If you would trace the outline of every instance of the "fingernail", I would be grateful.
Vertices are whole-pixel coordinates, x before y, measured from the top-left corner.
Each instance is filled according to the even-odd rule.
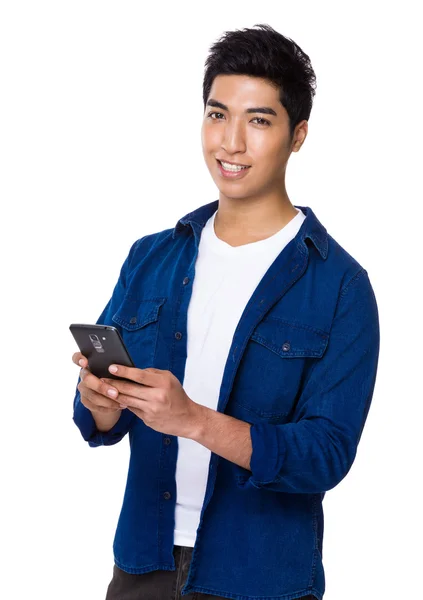
[[[113,373],[116,373],[118,369],[115,365],[111,365],[110,367],[109,365],[109,371]]]
[[[115,397],[117,396],[117,392],[113,389],[109,389],[107,393],[108,393],[109,396]]]
[[[84,365],[84,360],[82,359],[79,360],[79,365],[83,367]]]

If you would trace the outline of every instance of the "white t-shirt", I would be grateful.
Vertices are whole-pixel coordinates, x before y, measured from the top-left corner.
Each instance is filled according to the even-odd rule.
[[[217,212],[207,221],[202,232],[196,263],[192,294],[188,309],[187,324],[187,358],[183,386],[188,396],[198,403],[216,411],[223,374],[234,333],[245,307],[265,273],[285,246],[294,238],[306,217],[302,210],[296,209],[299,213],[277,233],[266,239],[234,247],[219,239],[215,234],[214,223]],[[178,453],[176,469],[177,496],[175,518],[174,545],[194,547],[207,484],[211,451],[194,440],[178,437]]]

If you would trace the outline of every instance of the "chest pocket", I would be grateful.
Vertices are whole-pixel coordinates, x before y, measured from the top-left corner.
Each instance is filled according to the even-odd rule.
[[[250,422],[265,420],[269,422],[283,422],[287,420],[301,391],[303,383],[312,365],[324,355],[329,339],[329,334],[312,326],[285,321],[272,317],[267,317],[257,326],[249,339],[238,369],[231,397],[233,409],[232,415]]]
[[[167,298],[159,297],[141,299],[129,296],[126,296],[116,312],[111,318],[119,327],[121,334],[133,361],[137,368],[143,368],[154,367],[154,363],[156,352],[156,348],[159,331],[160,317],[160,312],[161,308],[165,302]]]

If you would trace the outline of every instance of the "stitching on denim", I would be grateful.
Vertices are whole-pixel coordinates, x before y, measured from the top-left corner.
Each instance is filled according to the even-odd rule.
[[[284,271],[286,271],[285,266],[281,266],[281,267],[267,284],[263,291],[263,292],[267,290],[267,287],[271,285],[279,274]],[[291,261],[291,262],[288,268],[289,269],[289,273],[292,273],[295,269],[290,268],[295,264],[293,263],[297,263],[298,258],[294,257]],[[307,265],[307,261],[305,261],[305,267],[301,273],[297,276],[297,278],[292,281],[291,286],[295,284],[298,279],[302,276],[306,269]],[[286,285],[283,291],[282,295],[284,294],[286,290]]]
[[[156,322],[159,318],[161,308],[168,298],[158,297],[140,300],[134,297],[125,296],[124,299],[116,312],[112,317],[112,320],[128,331],[136,331],[151,323]],[[141,323],[131,324],[127,317],[130,313],[132,316],[134,312],[138,313],[140,306],[134,307],[132,311],[125,303],[125,299],[135,299],[137,303],[150,302],[157,302],[156,306],[152,307],[149,313],[146,315]],[[122,315],[118,313],[125,313]]]
[[[174,332],[176,328],[177,323],[180,313],[181,306],[185,290],[185,286],[181,285],[180,292],[177,294],[175,306],[174,315],[172,319],[172,324],[171,331]],[[170,354],[169,369],[172,373],[174,372],[175,356],[175,346],[176,344],[174,335],[172,335],[172,341],[170,349]],[[194,265],[198,255],[198,246],[196,246],[195,256],[193,257]]]
[[[238,598],[241,600],[249,600],[250,598],[254,598],[254,600],[260,600],[269,598],[269,596],[254,596],[236,595],[229,592],[224,592],[221,590],[213,590],[199,586],[193,586],[188,589],[188,593],[197,593],[213,595],[223,598],[226,597],[235,599]],[[312,595],[316,596],[316,598],[321,598],[321,596],[318,592],[313,589],[309,589],[298,592],[290,593],[278,596],[272,596],[272,600],[300,600],[305,597]],[[223,597],[221,593],[225,593],[225,596]]]
[[[141,575],[145,573],[150,573],[157,570],[176,571],[169,565],[153,563],[147,565],[141,569],[134,567],[127,566],[119,561],[114,553],[115,564],[122,570],[128,573],[137,575]]]
[[[290,413],[290,409],[289,411],[283,413],[279,412],[273,412],[263,411],[249,407],[242,403],[241,401],[233,399],[231,401],[246,410],[253,415],[271,419],[276,419],[280,418],[285,417]]]
[[[314,582],[316,570],[317,560],[318,543],[317,538],[317,530],[318,524],[317,519],[316,500],[316,496],[317,495],[313,494],[311,499],[312,507],[312,521],[313,525],[314,541],[313,556],[310,576],[309,587],[312,588]]]
[[[317,350],[309,348],[305,348],[304,350],[298,350],[284,351],[280,349],[280,347],[270,343],[264,338],[255,333],[250,336],[250,339],[269,349],[282,358],[294,358],[299,357],[299,358],[308,356],[313,357],[318,357],[322,355],[324,350],[325,346],[322,346],[321,349]]]
[[[311,325],[300,323],[292,323],[292,322],[274,315],[266,315],[262,320],[259,325],[268,321],[275,321],[279,324],[287,325],[289,328],[310,331],[322,337],[326,337],[330,334],[326,331]]]
[[[361,269],[353,276],[342,290],[341,289],[340,296],[344,296],[351,283],[352,283],[358,279],[358,277],[368,272],[363,268],[359,268]]]

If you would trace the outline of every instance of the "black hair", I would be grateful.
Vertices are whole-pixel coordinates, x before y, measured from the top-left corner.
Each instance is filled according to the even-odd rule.
[[[214,78],[221,74],[236,74],[254,76],[267,79],[280,90],[280,101],[288,113],[290,125],[290,136],[292,140],[295,127],[300,121],[309,119],[316,87],[316,77],[308,55],[291,39],[284,36],[266,24],[253,25],[261,29],[246,28],[242,30],[226,31],[219,40],[211,46],[209,55],[206,60],[203,84],[204,111]]]

